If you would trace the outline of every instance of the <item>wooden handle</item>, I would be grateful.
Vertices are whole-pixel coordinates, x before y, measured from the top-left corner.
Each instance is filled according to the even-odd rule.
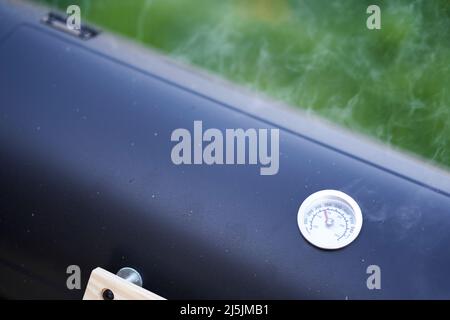
[[[86,290],[84,294],[83,300],[105,300],[103,294],[105,290],[110,290],[109,294],[110,298],[112,292],[114,300],[165,300],[165,299],[122,278],[101,268],[97,268],[92,271],[89,279]]]

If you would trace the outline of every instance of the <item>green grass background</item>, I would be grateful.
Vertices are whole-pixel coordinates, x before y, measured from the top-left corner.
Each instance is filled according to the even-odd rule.
[[[319,0],[85,0],[37,0],[64,9],[72,3],[81,6],[82,18],[156,48],[173,57],[204,68],[233,81],[247,86],[295,106],[310,110],[347,127],[450,167],[450,0],[392,0],[386,1],[345,0],[339,1]],[[371,3],[381,6],[382,30],[374,31],[366,29],[366,9]]]

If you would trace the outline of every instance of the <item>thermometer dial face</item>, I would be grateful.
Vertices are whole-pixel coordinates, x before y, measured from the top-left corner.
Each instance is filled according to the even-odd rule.
[[[342,192],[334,190],[323,190],[310,195],[301,205],[298,212],[298,225],[301,233],[305,239],[315,246],[324,249],[338,249],[347,246],[356,239],[361,230],[363,220],[360,208],[356,202],[349,196]]]

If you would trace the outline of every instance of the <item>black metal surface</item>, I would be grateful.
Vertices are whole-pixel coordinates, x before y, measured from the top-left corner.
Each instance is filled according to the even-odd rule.
[[[26,24],[18,27],[0,42],[0,295],[9,298],[80,298],[84,290],[67,290],[65,269],[74,263],[82,268],[84,286],[91,270],[99,266],[114,272],[124,266],[132,266],[142,274],[145,288],[169,299],[182,298],[450,298],[450,254],[450,196],[444,191],[430,188],[280,127],[280,170],[276,176],[260,176],[257,166],[176,166],[171,161],[171,132],[178,127],[192,129],[194,120],[202,120],[205,127],[226,128],[273,128],[274,124],[243,113],[228,105],[164,80],[155,75],[83,46],[82,42],[46,30],[44,25]],[[296,221],[298,207],[307,196],[320,189],[337,189],[348,193],[360,204],[364,218],[363,228],[358,240],[339,251],[323,251],[309,245],[300,235]],[[372,264],[380,265],[382,272],[382,290],[368,290],[366,268]]]

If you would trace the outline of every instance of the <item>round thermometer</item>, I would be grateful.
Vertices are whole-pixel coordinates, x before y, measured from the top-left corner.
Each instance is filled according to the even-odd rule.
[[[305,239],[315,246],[324,249],[338,249],[347,246],[356,239],[361,230],[363,221],[361,210],[357,203],[348,195],[342,192],[334,190],[323,190],[310,195],[301,205],[298,212],[298,225],[301,233]]]

